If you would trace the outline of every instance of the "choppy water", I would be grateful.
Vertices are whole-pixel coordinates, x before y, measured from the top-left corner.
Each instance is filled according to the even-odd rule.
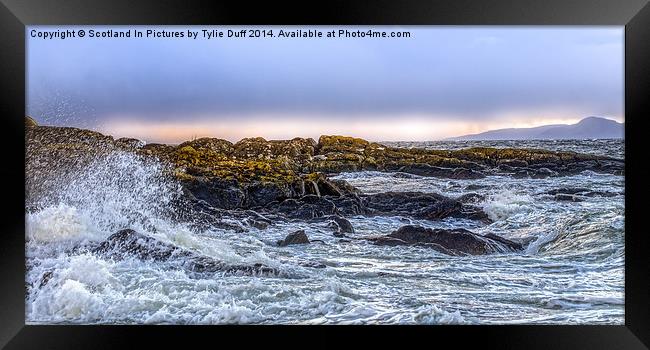
[[[375,246],[362,241],[340,242],[324,224],[291,223],[271,225],[268,229],[237,233],[216,229],[198,231],[165,220],[167,205],[178,193],[178,186],[159,178],[160,167],[129,154],[116,154],[88,169],[39,211],[27,214],[26,253],[30,267],[26,283],[35,285],[26,297],[26,323],[159,323],[168,324],[261,323],[353,324],[360,323],[472,323],[487,324],[538,323],[623,324],[624,316],[624,177],[585,172],[575,176],[544,179],[516,179],[498,176],[477,180],[454,180],[418,177],[398,178],[389,173],[365,172],[338,175],[367,193],[404,190],[442,193],[451,196],[474,192],[488,197],[480,204],[495,222],[489,225],[463,220],[450,219],[440,222],[418,221],[400,217],[350,218],[358,236],[386,235],[404,224],[415,223],[430,227],[463,227],[479,233],[492,232],[507,238],[531,240],[526,252],[463,257],[443,255],[429,248]],[[137,260],[111,261],[89,253],[73,253],[69,249],[89,241],[100,241],[124,226],[231,263],[262,263],[284,271],[283,277],[230,276],[221,274],[198,275],[174,267],[173,263],[145,263]],[[613,197],[591,197],[582,202],[559,202],[539,192],[562,187],[582,187],[619,193]],[[568,141],[554,148],[623,155],[623,141]],[[300,228],[312,239],[321,239],[324,243],[278,247],[273,242]],[[506,146],[552,148],[551,142],[513,141]],[[446,142],[425,144],[437,148],[470,147],[478,142]],[[304,267],[298,264],[309,260],[327,265],[324,269]],[[40,278],[47,271],[53,271],[50,282],[39,288]],[[484,186],[476,190],[464,190],[470,184]]]

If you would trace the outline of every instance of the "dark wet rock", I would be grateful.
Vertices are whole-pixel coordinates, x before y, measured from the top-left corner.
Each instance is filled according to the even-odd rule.
[[[233,216],[232,212],[227,213],[222,209],[216,208],[204,201],[195,198],[191,196],[184,196],[173,200],[169,204],[169,210],[165,213],[161,213],[174,222],[183,223],[194,229],[201,231],[214,228],[218,228],[238,232],[245,232],[244,227],[236,221],[230,220],[223,220]],[[240,218],[239,222],[242,222],[251,215],[247,215]]]
[[[619,195],[619,193],[607,191],[595,191],[587,188],[577,187],[575,188],[559,188],[543,192],[541,194],[553,195],[555,199],[559,201],[571,201],[578,202],[582,201],[584,197],[613,197]]]
[[[353,227],[349,220],[343,217],[339,216],[332,216],[328,219],[331,219],[334,227],[337,233],[353,233],[355,232]]]
[[[464,190],[469,191],[474,191],[482,189],[484,189],[490,187],[486,185],[474,184],[470,184],[465,187]]]
[[[399,171],[394,173],[391,175],[395,178],[410,179],[412,179],[417,177],[413,174],[406,173],[400,172]]]
[[[398,172],[412,174],[421,176],[445,178],[456,179],[475,179],[484,178],[485,175],[475,170],[463,168],[447,168],[429,165],[430,164],[416,163],[401,167]]]
[[[492,233],[487,234],[482,237],[496,241],[504,245],[513,251],[519,251],[524,249],[524,248],[523,244],[506,239],[500,236],[498,236]]]
[[[298,230],[287,235],[284,240],[281,240],[276,243],[280,246],[284,246],[296,244],[306,244],[310,243],[310,241],[307,236],[304,230]]]
[[[583,194],[581,195],[588,197],[613,197],[619,195],[624,195],[624,192],[619,193],[606,191],[590,191]]]
[[[557,194],[554,196],[555,200],[560,201],[580,202],[584,201],[579,196],[571,194],[565,194],[559,193],[561,194]]]
[[[260,230],[264,230],[268,228],[269,224],[269,223],[266,222],[253,219],[249,219],[245,221],[251,226]]]
[[[263,209],[275,213],[279,213],[291,218],[306,220],[317,218],[329,215],[338,214],[338,211],[336,206],[331,200],[314,195],[310,195],[295,199],[288,199],[278,203],[272,203]]]
[[[484,236],[479,235],[464,229],[431,229],[418,226],[408,225],[401,228],[386,236],[373,238],[369,240],[378,245],[387,245],[391,246],[402,245],[420,245],[432,248],[443,253],[453,255],[482,255],[497,252],[504,252],[520,250],[524,248],[519,244],[491,234]]]
[[[194,198],[204,201],[213,207],[225,209],[231,209],[243,207],[246,202],[246,194],[235,179],[226,180],[214,177],[194,176],[181,182],[185,191]]]
[[[501,168],[501,166],[516,167],[528,167],[529,165],[527,161],[518,159],[502,159],[497,162]]]
[[[523,170],[517,170],[516,172],[512,173],[511,174],[512,177],[516,179],[530,178],[529,173],[527,170],[521,169]]]
[[[464,204],[460,202],[435,193],[408,192],[388,192],[363,196],[362,199],[367,214],[384,216],[391,215],[397,215],[422,219],[435,220],[439,220],[447,217],[462,218],[490,222],[486,213],[480,208],[473,206]]]
[[[257,207],[264,206],[272,202],[285,199],[294,195],[290,188],[281,184],[269,182],[256,182],[246,187],[247,194],[245,207]]]
[[[457,201],[464,204],[471,203],[476,203],[481,202],[485,200],[485,196],[480,194],[474,193],[468,193],[461,196],[455,199]]]
[[[532,172],[531,177],[534,178],[540,179],[547,178],[552,176],[556,176],[559,174],[555,171],[553,171],[548,168],[544,167],[538,169],[536,169]]]
[[[300,262],[299,265],[305,267],[316,268],[318,269],[325,268],[328,266],[324,264],[319,262],[308,261],[306,262]]]
[[[478,171],[471,169],[461,168],[457,168],[456,170],[455,168],[451,178],[454,179],[476,179],[485,178],[486,176],[482,173]]]
[[[560,188],[547,191],[543,192],[543,194],[555,195],[556,194],[576,194],[588,192],[591,191],[587,188],[583,188],[577,187],[579,188]]]
[[[51,279],[53,276],[53,271],[46,271],[42,276],[40,280],[39,288],[41,288],[45,286]]]
[[[153,237],[136,232],[130,229],[124,229],[110,236],[96,247],[91,252],[110,258],[120,260],[128,257],[135,258],[145,261],[170,262],[176,263],[190,271],[200,273],[223,272],[239,274],[278,274],[277,270],[260,264],[248,265],[231,265],[216,260],[210,257],[201,255],[186,249],[178,247],[170,243],[163,242]]]

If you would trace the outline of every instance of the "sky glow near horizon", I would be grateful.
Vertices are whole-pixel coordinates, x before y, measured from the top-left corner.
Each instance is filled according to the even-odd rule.
[[[574,123],[587,116],[601,116],[623,122],[623,27],[450,27],[446,26],[348,27],[264,27],[273,30],[318,29],[325,31],[338,28],[411,31],[411,38],[357,39],[333,38],[312,39],[246,38],[227,38],[207,40],[175,39],[74,38],[47,40],[28,36],[31,29],[131,29],[139,27],[53,27],[27,27],[27,113],[42,124],[91,128],[119,137],[133,137],[152,142],[176,143],[195,137],[217,137],[235,141],[245,137],[261,136],[270,139],[319,136],[323,134],[350,135],[376,141],[401,140],[432,140],[502,128]],[[169,27],[175,30],[186,30],[192,27]],[[223,29],[245,27],[217,27]]]

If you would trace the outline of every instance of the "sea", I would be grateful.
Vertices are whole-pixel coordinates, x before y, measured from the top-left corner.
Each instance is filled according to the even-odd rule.
[[[130,153],[114,153],[90,165],[34,211],[26,211],[26,284],[25,311],[27,324],[455,324],[624,324],[625,205],[624,177],[587,171],[575,175],[542,179],[517,179],[506,176],[491,176],[476,180],[456,180],[368,171],[335,175],[369,194],[390,191],[418,191],[455,197],[472,192],[486,197],[479,204],[493,221],[490,225],[460,218],[431,221],[400,217],[348,217],[356,232],[352,235],[361,238],[387,234],[409,223],[434,228],[464,228],[480,234],[492,233],[526,243],[524,251],[474,256],[449,256],[423,246],[377,246],[363,240],[341,241],[325,223],[277,222],[264,229],[251,228],[243,234],[214,227],[200,229],[168,220],[169,204],[180,195],[180,185],[161,176],[163,166]],[[177,262],[146,262],[135,259],[115,260],[96,255],[83,248],[101,241],[117,230],[128,227],[181,247],[233,264],[263,264],[281,270],[281,276],[244,276],[221,273],[197,274],[179,267]],[[551,140],[547,141],[475,141],[385,142],[388,146],[436,149],[457,149],[471,147],[519,147],[578,152],[624,158],[623,140]],[[543,192],[555,189],[579,187],[615,194],[607,197],[586,197],[580,202],[562,202]],[[315,243],[277,247],[276,241],[301,228]],[[321,264],[326,268],[306,267],[305,261]],[[42,283],[44,273],[50,277],[47,283]]]

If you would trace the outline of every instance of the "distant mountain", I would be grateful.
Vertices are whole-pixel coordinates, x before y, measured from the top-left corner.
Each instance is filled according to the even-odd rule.
[[[619,123],[613,120],[593,116],[582,119],[579,123],[573,124],[563,124],[547,125],[530,128],[513,128],[493,130],[477,134],[466,135],[444,139],[447,140],[513,140],[536,139],[591,139],[624,138],[624,123]]]

